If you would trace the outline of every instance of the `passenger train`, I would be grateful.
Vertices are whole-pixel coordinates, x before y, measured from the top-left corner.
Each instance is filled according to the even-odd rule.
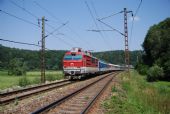
[[[63,71],[66,78],[73,79],[80,79],[87,76],[99,74],[115,71],[122,70],[124,70],[124,67],[119,66],[121,65],[116,65],[105,62],[93,56],[92,56],[91,52],[87,51],[84,51],[80,48],[73,48],[72,50],[65,53],[63,60]]]

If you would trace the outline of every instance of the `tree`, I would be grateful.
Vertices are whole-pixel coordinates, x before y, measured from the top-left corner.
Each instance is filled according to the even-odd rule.
[[[144,53],[143,58],[143,62],[151,67],[152,66],[155,64],[164,69],[163,70],[165,75],[164,76],[165,79],[170,79],[170,33],[170,18],[168,18],[156,25],[151,26],[147,34],[143,43]]]
[[[21,75],[25,75],[26,73],[27,68],[26,63],[23,62],[21,58],[15,58],[11,60],[10,61],[8,70],[8,74],[11,75],[17,75],[17,76]]]

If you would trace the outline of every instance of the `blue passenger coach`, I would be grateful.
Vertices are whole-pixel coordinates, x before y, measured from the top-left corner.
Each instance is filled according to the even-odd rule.
[[[102,72],[106,72],[107,71],[109,66],[108,67],[108,63],[105,62],[100,60],[99,63],[98,67],[99,65],[99,71]]]

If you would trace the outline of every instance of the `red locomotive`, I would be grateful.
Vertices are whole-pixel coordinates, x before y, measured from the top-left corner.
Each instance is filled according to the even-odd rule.
[[[115,70],[120,70],[121,66],[120,68],[119,65],[115,65],[108,63],[102,61],[93,56],[92,56],[91,52],[87,51],[84,51],[80,48],[74,48],[70,51],[66,52],[64,57],[63,60],[63,69],[65,77],[69,78],[70,79],[77,78],[79,79],[86,76],[90,74],[96,74],[105,72],[109,72]]]
[[[65,76],[69,76],[69,78],[73,78],[76,77],[80,78],[88,74],[94,74],[98,72],[98,59],[94,57],[93,57],[91,53],[86,51],[85,52],[80,48],[73,48],[71,51],[67,52],[66,53],[63,60],[63,68]]]

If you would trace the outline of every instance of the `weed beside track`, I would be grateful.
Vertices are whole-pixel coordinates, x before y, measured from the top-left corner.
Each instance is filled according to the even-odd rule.
[[[119,82],[117,85],[117,86],[112,87],[112,97],[103,102],[102,106],[106,109],[106,113],[110,114],[111,113],[115,113],[120,114],[124,113],[131,114],[141,114],[139,113],[146,114],[169,114],[170,110],[170,85],[169,87],[170,83],[168,82],[166,82],[166,84],[162,82],[158,82],[150,83],[146,81],[144,76],[140,76],[136,71],[131,71],[131,76],[132,77],[128,78],[126,73],[123,73],[118,76],[120,81]]]

